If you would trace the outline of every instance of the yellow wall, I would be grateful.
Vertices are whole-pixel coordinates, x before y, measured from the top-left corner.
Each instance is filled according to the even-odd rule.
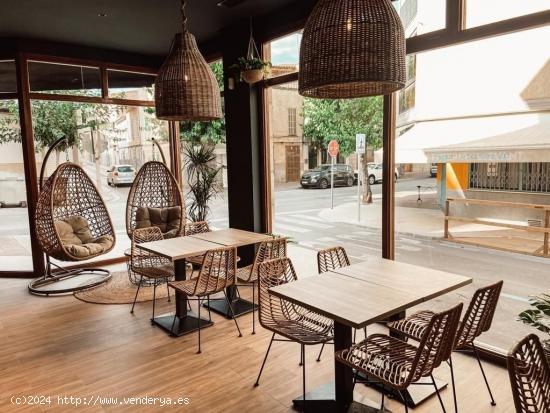
[[[466,190],[468,187],[469,164],[465,163],[448,163],[446,173],[446,186],[447,190],[453,190],[457,191],[462,190]],[[438,164],[437,182],[439,183],[441,178],[441,172],[442,164]]]

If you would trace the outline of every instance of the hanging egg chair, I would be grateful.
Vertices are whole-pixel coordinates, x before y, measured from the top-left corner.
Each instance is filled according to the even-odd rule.
[[[134,229],[157,227],[161,230],[163,238],[174,238],[183,234],[186,218],[182,192],[173,174],[166,165],[166,161],[161,148],[157,141],[153,139],[153,143],[158,149],[162,158],[162,162],[153,160],[146,163],[141,167],[136,176],[129,192],[126,209],[126,229],[131,240]]]
[[[50,177],[44,182],[44,172],[49,157],[53,151],[67,140],[63,137],[53,144],[44,157],[40,175],[40,192],[35,212],[36,235],[40,246],[46,257],[46,270],[44,276],[33,280],[29,285],[30,292],[39,295],[50,295],[70,293],[93,287],[106,282],[111,276],[110,271],[96,268],[66,269],[52,262],[51,258],[64,262],[77,262],[89,260],[110,252],[114,247],[116,238],[112,222],[104,202],[96,187],[84,170],[78,165],[68,161],[59,165]],[[70,282],[59,283],[75,277],[80,277]]]

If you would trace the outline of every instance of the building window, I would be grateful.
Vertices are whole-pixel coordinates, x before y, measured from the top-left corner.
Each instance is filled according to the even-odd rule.
[[[510,191],[532,192],[539,193],[550,193],[550,163],[474,163],[470,165],[469,188],[475,189]]]
[[[291,136],[297,136],[297,109],[295,108],[288,108],[288,135]]]
[[[406,84],[404,89],[399,92],[399,114],[405,113],[415,107],[415,92],[416,70],[416,55],[408,55],[406,59]]]

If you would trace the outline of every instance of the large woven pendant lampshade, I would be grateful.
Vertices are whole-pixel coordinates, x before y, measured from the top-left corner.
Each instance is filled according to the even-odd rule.
[[[404,87],[406,78],[405,69],[405,41],[404,30],[398,14],[389,0],[319,0],[312,12],[305,26],[301,42],[299,80],[299,93],[304,96],[318,98],[353,98],[389,94]]]
[[[169,54],[158,72],[155,84],[155,98],[156,116],[160,119],[174,121],[207,121],[222,118],[220,90],[215,76],[198,49],[195,38],[187,29],[187,20],[185,14],[185,0],[182,0],[182,14],[183,28],[182,33],[176,34]]]

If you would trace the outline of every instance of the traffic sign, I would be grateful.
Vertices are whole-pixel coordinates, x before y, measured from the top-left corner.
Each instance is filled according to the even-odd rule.
[[[356,134],[356,153],[359,154],[364,154],[366,149],[366,135],[364,134]]]
[[[328,149],[328,153],[331,157],[335,157],[338,155],[339,151],[339,145],[337,141],[336,140],[332,140],[329,142]]]

